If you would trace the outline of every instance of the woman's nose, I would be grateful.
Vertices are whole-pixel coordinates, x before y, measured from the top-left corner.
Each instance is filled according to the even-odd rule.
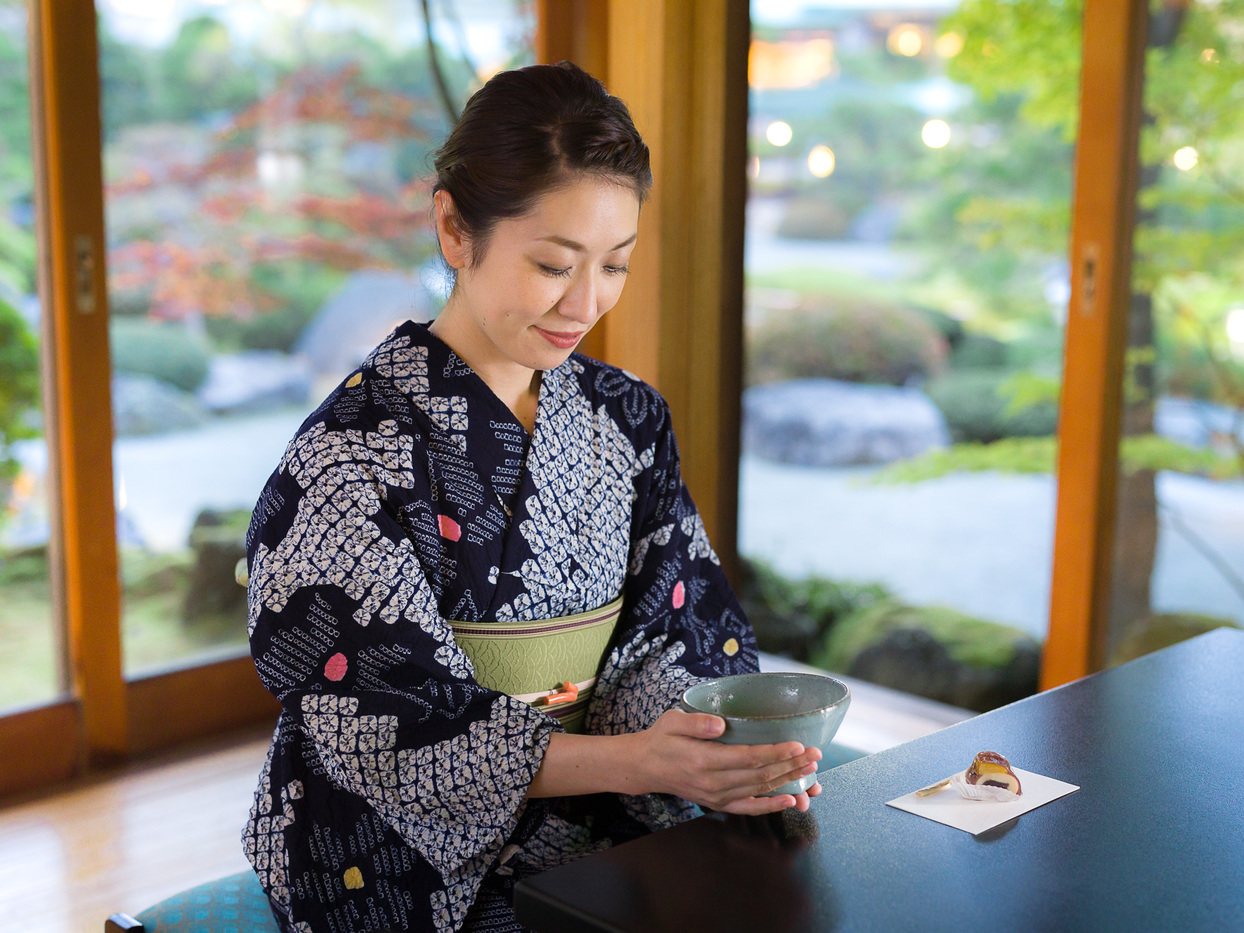
[[[588,325],[592,324],[599,315],[598,301],[599,297],[598,287],[594,275],[588,274],[574,281],[559,303],[558,310],[567,319]]]

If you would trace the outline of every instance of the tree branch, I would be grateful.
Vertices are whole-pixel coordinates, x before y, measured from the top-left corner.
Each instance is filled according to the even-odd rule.
[[[1173,528],[1184,537],[1193,548],[1210,562],[1232,589],[1244,600],[1244,581],[1215,549],[1189,528],[1175,509],[1162,502],[1160,506],[1170,519]]]
[[[420,6],[422,13],[425,27],[426,43],[430,66],[440,99],[451,124],[456,123],[459,115],[441,67],[438,50],[432,34],[432,18],[429,6],[429,0],[420,0]]]

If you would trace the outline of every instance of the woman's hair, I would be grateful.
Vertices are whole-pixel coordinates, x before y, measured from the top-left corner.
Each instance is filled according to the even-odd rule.
[[[453,198],[456,228],[471,242],[472,263],[480,261],[497,221],[526,213],[538,197],[584,173],[632,187],[642,203],[652,184],[648,149],[636,129],[625,103],[608,93],[602,83],[572,63],[565,60],[555,65],[535,65],[496,74],[469,99],[459,120],[435,158],[436,180],[432,192],[444,190]]]

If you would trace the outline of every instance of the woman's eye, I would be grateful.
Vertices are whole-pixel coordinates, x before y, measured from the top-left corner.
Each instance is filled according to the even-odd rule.
[[[629,272],[629,265],[624,265],[620,266],[605,266],[604,268],[607,273],[613,275],[627,275]]]
[[[569,275],[571,271],[570,267],[564,268],[558,268],[549,266],[542,264],[538,264],[539,268],[543,273],[552,277],[564,277]]]

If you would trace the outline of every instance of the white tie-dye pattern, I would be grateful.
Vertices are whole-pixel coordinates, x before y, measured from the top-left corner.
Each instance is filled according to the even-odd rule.
[[[387,824],[439,871],[445,888],[430,894],[428,915],[438,931],[458,930],[481,882],[521,819],[525,789],[548,739],[547,717],[507,697],[494,702],[489,715],[449,739],[417,748],[398,748],[399,716],[362,716],[352,696],[303,696],[303,728],[315,741],[315,754],[333,784],[365,797]],[[637,480],[658,459],[654,443],[636,451],[633,434],[602,405],[593,411],[577,378],[584,366],[574,359],[545,376],[539,423],[527,463],[538,492],[524,503],[528,516],[519,530],[532,555],[520,568],[525,593],[501,608],[497,618],[531,619],[594,608],[617,596],[627,575],[640,573],[650,548],[665,549],[680,530],[678,552],[717,563],[697,515],[659,528],[631,547]],[[413,449],[410,430],[383,420],[374,429],[327,431],[321,423],[305,430],[281,464],[305,491],[291,529],[274,548],[259,545],[253,557],[251,627],[261,609],[279,613],[299,587],[332,584],[359,602],[356,625],[413,623],[436,642],[435,658],[456,680],[471,676],[470,663],[452,641],[411,543],[376,523],[384,489],[412,489]],[[607,659],[594,701],[589,728],[602,733],[638,731],[652,724],[696,678],[681,663],[687,645],[635,630]],[[392,381],[464,453],[468,413],[458,396],[430,397],[426,348],[395,334],[369,360],[376,373]],[[562,861],[606,845],[563,819],[549,819],[515,863]],[[655,796],[624,799],[631,816],[654,829],[691,816],[687,802]],[[627,389],[635,411],[657,411],[658,396],[640,383]],[[668,606],[669,592],[654,594]]]

